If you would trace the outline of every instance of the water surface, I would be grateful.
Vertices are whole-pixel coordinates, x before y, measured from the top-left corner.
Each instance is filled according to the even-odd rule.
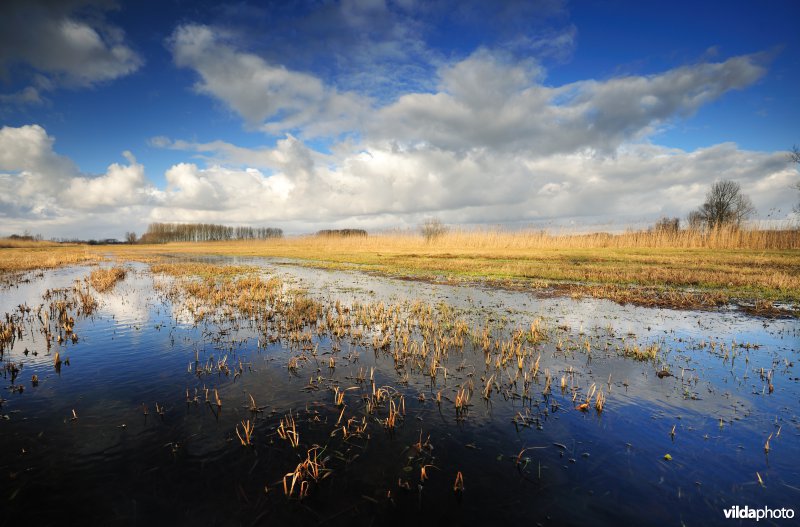
[[[70,287],[89,273],[87,266],[52,270],[0,292],[0,312],[20,320],[24,334],[3,350],[4,374],[0,426],[0,496],[3,522],[138,524],[148,523],[336,525],[415,521],[473,524],[512,521],[546,525],[702,525],[727,523],[722,510],[735,505],[793,507],[800,501],[800,445],[798,349],[800,330],[795,320],[757,318],[729,309],[697,312],[622,306],[600,299],[539,298],[529,293],[405,281],[351,272],[317,270],[272,260],[210,258],[203,261],[255,265],[325,305],[433,305],[433,313],[450,312],[476,330],[488,327],[497,343],[537,323],[547,339],[524,343],[529,354],[527,398],[517,366],[489,367],[480,346],[468,338],[462,350],[451,353],[435,381],[419,367],[397,368],[390,349],[373,349],[376,328],[363,327],[361,338],[336,338],[307,325],[314,353],[278,333],[272,321],[220,313],[196,322],[183,303],[153,283],[170,284],[169,277],[152,275],[147,264],[127,263],[128,275],[110,292],[97,295],[100,306],[87,318],[73,310],[78,341],[52,342],[49,351],[35,314],[47,290]],[[328,475],[310,484],[306,498],[285,497],[283,481],[316,445]],[[372,384],[358,378],[372,370],[376,387],[386,387],[406,409],[393,430],[386,427],[387,407],[370,413],[364,409]],[[576,410],[592,385],[607,396],[603,412]],[[291,412],[301,441],[296,449],[278,435],[279,421]],[[639,361],[623,356],[625,348],[658,346],[656,360]],[[235,431],[244,419],[254,425],[253,446],[242,447]],[[474,389],[467,412],[456,412],[456,393],[470,383]],[[351,418],[367,424],[364,433],[345,438],[340,425]],[[487,400],[483,398],[484,383],[493,375],[497,384]],[[223,406],[206,402],[205,389],[218,392]],[[334,387],[344,391],[344,409],[334,405]],[[463,491],[453,491],[458,472],[463,475]],[[291,358],[305,356],[295,371],[288,368]],[[529,367],[540,356],[537,376]],[[559,389],[562,375],[568,379],[567,390]],[[55,352],[65,362],[55,370]],[[545,371],[553,378],[546,390]]]

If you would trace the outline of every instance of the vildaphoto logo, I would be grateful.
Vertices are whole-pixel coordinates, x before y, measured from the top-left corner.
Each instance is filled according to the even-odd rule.
[[[748,506],[741,507],[737,505],[723,510],[725,517],[729,519],[754,519],[758,521],[762,519],[793,519],[795,515],[794,510],[789,508],[772,509],[768,507],[756,508],[751,508]]]

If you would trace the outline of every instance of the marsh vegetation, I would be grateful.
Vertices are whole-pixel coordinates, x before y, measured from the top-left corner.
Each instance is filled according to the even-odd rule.
[[[690,311],[624,306],[592,298],[531,295],[528,291],[402,280],[339,270],[326,270],[255,258],[155,256],[137,249],[113,263],[48,270],[1,292],[0,348],[5,386],[0,407],[3,456],[0,490],[6,511],[49,523],[69,516],[90,522],[193,521],[206,523],[359,524],[389,521],[479,523],[519,521],[553,524],[677,523],[691,517],[714,521],[729,504],[750,501],[784,507],[800,486],[794,464],[800,452],[800,421],[796,412],[798,331],[795,319],[757,317],[738,311]]]
[[[483,282],[492,286],[526,290],[535,293],[586,296],[647,305],[685,307],[715,307],[733,302],[754,305],[759,302],[784,302],[790,305],[800,302],[800,230],[750,230],[730,227],[707,230],[661,229],[614,234],[601,233],[556,235],[539,231],[451,230],[437,234],[435,244],[416,233],[374,234],[368,237],[315,236],[255,241],[122,246],[108,248],[122,257],[142,258],[150,255],[181,254],[272,257],[298,259],[306,265],[331,269],[349,269],[429,281],[456,282]]]

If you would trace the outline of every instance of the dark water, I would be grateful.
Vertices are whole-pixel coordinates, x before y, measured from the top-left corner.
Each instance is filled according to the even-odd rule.
[[[391,280],[350,273],[321,271],[257,260],[229,262],[257,264],[326,305],[420,300],[430,305],[446,304],[475,329],[490,324],[498,340],[540,318],[549,338],[530,347],[554,380],[547,396],[541,372],[530,386],[531,399],[514,398],[523,388],[510,382],[517,368],[487,369],[483,352],[468,341],[462,352],[450,353],[444,374],[432,379],[415,369],[397,370],[390,353],[373,350],[371,332],[359,340],[312,334],[317,353],[292,373],[286,365],[302,351],[286,339],[269,343],[257,321],[238,316],[208,317],[196,325],[185,309],[156,288],[146,265],[130,263],[128,276],[111,292],[99,295],[100,307],[89,317],[75,316],[76,344],[69,340],[48,350],[35,320],[26,324],[23,336],[4,350],[0,417],[0,522],[4,524],[359,525],[407,523],[490,525],[508,521],[532,525],[705,525],[749,523],[725,518],[722,510],[732,506],[800,508],[800,372],[797,367],[800,332],[797,321],[754,318],[735,311],[695,312],[622,307],[604,300],[538,299],[528,294]],[[50,271],[32,281],[0,292],[0,313],[19,314],[20,303],[36,309],[47,289],[66,287],[89,273],[88,267]],[[363,407],[372,385],[356,378],[372,368],[376,387],[388,386],[404,396],[405,412],[392,432],[385,427],[386,407],[370,415]],[[328,476],[311,482],[305,499],[286,498],[282,481],[316,444]],[[607,396],[603,412],[575,410],[592,383]],[[622,348],[654,344],[660,348],[657,361],[638,361],[622,356]],[[291,411],[301,439],[297,449],[278,436],[277,426]],[[337,423],[341,414],[367,423],[361,436],[344,438]],[[454,403],[458,389],[471,381],[475,387],[467,414],[458,416]],[[253,446],[243,447],[235,434],[243,419],[254,423]],[[504,389],[483,399],[484,379],[494,374]],[[226,356],[230,371],[197,373],[197,365],[216,364]],[[217,389],[223,406],[205,402],[204,388]],[[563,374],[578,390],[578,400],[558,386]],[[334,405],[334,385],[345,391],[345,412]],[[52,364],[55,352],[70,360],[57,371]],[[464,492],[453,491],[458,472],[463,476]],[[761,520],[759,524],[790,525],[792,520]],[[250,412],[251,395],[262,411]],[[429,479],[419,479],[424,465]]]

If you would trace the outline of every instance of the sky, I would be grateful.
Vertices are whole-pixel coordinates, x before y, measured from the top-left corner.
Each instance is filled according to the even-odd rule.
[[[412,229],[429,217],[450,225],[591,230],[615,230],[646,225],[664,216],[684,217],[700,205],[715,180],[735,180],[752,200],[762,223],[789,219],[800,198],[798,166],[790,164],[786,152],[800,142],[800,2],[790,0],[705,2],[577,1],[542,0],[510,1],[329,0],[264,2],[61,0],[6,0],[0,3],[0,236],[26,232],[49,238],[122,238],[128,230],[141,234],[151,222],[203,222],[283,228],[290,235],[326,228]]]

